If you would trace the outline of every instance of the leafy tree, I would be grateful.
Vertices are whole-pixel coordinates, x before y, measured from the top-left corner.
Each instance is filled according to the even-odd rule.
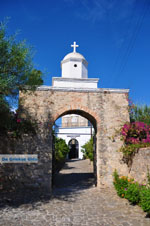
[[[93,156],[93,139],[92,137],[89,141],[82,146],[82,150],[81,150],[83,153],[83,157],[86,159],[90,159],[92,162],[94,157]]]
[[[138,122],[143,122],[150,125],[150,106],[145,105],[143,106],[137,106],[136,104],[133,108],[131,113],[130,114],[130,121],[133,122],[140,121]]]
[[[32,51],[30,47],[28,47],[25,41],[17,41],[16,39],[16,35],[7,36],[6,29],[6,23],[1,22],[0,25],[0,94],[5,95],[14,95],[18,94],[18,89],[25,85],[29,85],[33,87],[33,86],[37,85],[41,85],[43,82],[42,77],[41,79],[42,74],[41,72],[33,68],[32,57]]]
[[[0,95],[0,133],[4,133],[5,131],[6,130],[7,130],[10,124],[11,116],[10,107],[6,100],[5,101],[4,96]]]
[[[19,90],[23,89],[25,85],[29,85],[27,86],[32,90],[34,90],[36,86],[40,85],[43,83],[42,76],[42,72],[38,70],[37,70],[33,67],[32,58],[32,52],[31,47],[28,47],[25,41],[17,41],[16,39],[16,35],[12,35],[8,36],[7,33],[7,26],[6,28],[7,23],[5,22],[0,22],[0,119],[1,117],[0,126],[0,131],[7,130],[8,127],[11,120],[11,116],[10,105],[8,100],[16,98],[18,96]]]

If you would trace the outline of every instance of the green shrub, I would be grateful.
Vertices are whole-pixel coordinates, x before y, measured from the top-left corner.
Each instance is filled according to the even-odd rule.
[[[140,188],[138,183],[129,183],[128,186],[128,188],[125,193],[125,198],[129,200],[132,204],[138,204],[140,200]]]
[[[66,157],[69,152],[69,148],[65,141],[66,140],[64,140],[60,138],[57,138],[53,133],[53,137],[54,141],[53,139],[54,144],[53,157],[52,166],[52,170],[53,174],[57,173],[61,170],[64,165],[66,158]]]
[[[136,204],[140,205],[143,210],[149,214],[150,214],[150,191],[149,180],[147,185],[139,185],[139,183],[135,182],[134,183],[134,179],[129,179],[129,178],[124,176],[120,177],[117,172],[116,169],[113,174],[114,179],[113,183],[118,195],[123,198],[125,198],[129,200],[131,204]],[[149,172],[147,176],[148,178],[149,176]]]
[[[22,119],[18,118],[18,114],[13,112],[9,112],[9,117],[7,117],[7,129],[6,126],[6,122],[5,125],[5,129],[4,127],[2,128],[1,125],[2,125],[0,122],[0,134],[4,135],[4,134],[10,137],[19,138],[21,138],[22,135],[25,134],[35,135],[36,133],[37,128],[37,124],[35,120],[34,121],[29,118],[27,119]],[[3,131],[1,130],[2,129],[3,129]],[[5,130],[5,134],[4,132]]]
[[[55,160],[60,161],[64,160],[65,159],[68,152],[69,152],[69,148],[65,141],[66,140],[64,140],[60,138],[55,137]]]
[[[150,188],[150,174],[148,166],[147,169],[147,187]]]
[[[143,210],[144,211],[150,213],[150,189],[145,187],[144,189],[144,186],[141,190],[140,195],[140,205]]]
[[[89,141],[82,146],[81,152],[83,152],[83,155],[84,159],[90,159],[92,162],[94,157],[93,154],[93,139],[92,137]]]
[[[141,144],[143,143],[139,144],[129,144],[121,147],[120,150],[123,154],[125,158],[129,158],[132,157],[133,154],[141,148],[149,147],[150,145],[150,143]]]
[[[114,177],[113,185],[114,184],[116,191],[117,189],[117,193],[120,197],[124,198],[126,191],[128,187],[129,181],[128,183],[128,178],[124,176],[120,178],[119,177],[119,176],[116,170],[115,171],[113,175]]]
[[[132,108],[132,110],[130,112],[130,121],[133,122],[138,121],[143,122],[149,125],[150,125],[150,106],[145,105],[141,106],[134,105]]]

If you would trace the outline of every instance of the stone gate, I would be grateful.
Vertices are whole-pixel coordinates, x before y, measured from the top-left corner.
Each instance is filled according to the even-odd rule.
[[[96,136],[94,166],[95,164],[95,171],[97,186],[112,186],[112,176],[114,169],[117,169],[119,173],[126,175],[128,171],[127,166],[122,161],[122,153],[116,151],[122,146],[122,142],[119,138],[115,140],[111,139],[117,129],[119,129],[125,122],[129,121],[128,102],[128,94],[129,90],[119,89],[106,89],[98,88],[94,89],[76,88],[60,88],[45,86],[41,86],[34,92],[29,91],[24,92],[20,92],[19,96],[20,102],[19,106],[21,117],[29,117],[36,120],[38,125],[38,131],[37,135],[31,138],[26,138],[26,145],[24,145],[22,152],[33,154],[38,154],[39,163],[35,164],[29,164],[26,167],[26,173],[30,184],[42,187],[43,189],[50,190],[52,186],[52,127],[57,119],[67,114],[78,114],[88,119],[92,124],[95,130]]]

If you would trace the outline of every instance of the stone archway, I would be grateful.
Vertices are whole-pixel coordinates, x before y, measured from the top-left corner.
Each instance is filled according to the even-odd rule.
[[[116,151],[121,147],[122,143],[119,139],[115,141],[111,139],[117,129],[126,122],[129,121],[128,102],[128,90],[98,89],[79,89],[46,87],[38,87],[35,92],[25,91],[27,92],[20,92],[20,105],[19,105],[21,117],[26,117],[27,115],[31,118],[37,120],[38,132],[36,136],[32,138],[32,142],[28,145],[21,147],[23,151],[31,153],[38,154],[39,159],[39,163],[28,167],[28,171],[32,170],[33,181],[44,188],[49,190],[51,189],[52,171],[52,127],[56,119],[67,114],[78,114],[88,119],[93,125],[96,131],[95,144],[96,168],[96,178],[98,186],[112,186],[112,176],[114,169],[117,169],[125,175],[127,171],[127,167],[121,161],[122,157],[120,153]]]
[[[71,105],[70,109],[68,110],[67,106],[64,106],[58,113],[54,115],[54,121],[52,121],[52,123],[51,127],[52,127],[57,119],[62,117],[63,116],[73,114],[79,115],[89,120],[92,125],[94,129],[93,146],[93,153],[94,159],[93,164],[94,182],[97,187],[98,180],[98,176],[97,172],[98,172],[97,166],[98,168],[97,159],[97,133],[98,123],[96,122],[100,122],[98,115],[94,112],[85,107],[80,105],[80,110],[78,107],[77,110],[75,105]],[[53,144],[53,141],[52,142]]]

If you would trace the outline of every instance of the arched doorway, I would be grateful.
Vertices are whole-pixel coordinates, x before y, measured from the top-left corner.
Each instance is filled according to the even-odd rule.
[[[78,158],[79,156],[79,144],[77,140],[75,139],[71,139],[68,144],[70,150],[68,156],[69,160],[70,159]]]
[[[96,140],[97,134],[97,122],[98,122],[96,117],[94,116],[97,114],[95,114],[90,111],[90,113],[84,110],[85,109],[81,110],[77,109],[67,110],[61,109],[61,112],[54,117],[55,121],[55,122],[59,119],[64,116],[73,114],[78,115],[83,117],[89,121],[88,125],[90,128],[90,130],[92,125],[94,130],[91,134],[90,132],[90,138],[92,133],[93,139],[93,172],[95,180],[94,181],[95,185],[97,185],[97,148],[97,138]],[[80,141],[77,140],[75,135],[78,135],[76,134],[70,134],[67,139],[66,142],[68,144],[70,151],[68,155],[68,159],[73,159],[78,158],[79,160],[80,150]],[[62,139],[64,139],[66,134],[62,133],[63,135]],[[68,128],[67,129],[68,131]],[[57,135],[57,132],[56,133]],[[72,136],[73,135],[75,136]]]

